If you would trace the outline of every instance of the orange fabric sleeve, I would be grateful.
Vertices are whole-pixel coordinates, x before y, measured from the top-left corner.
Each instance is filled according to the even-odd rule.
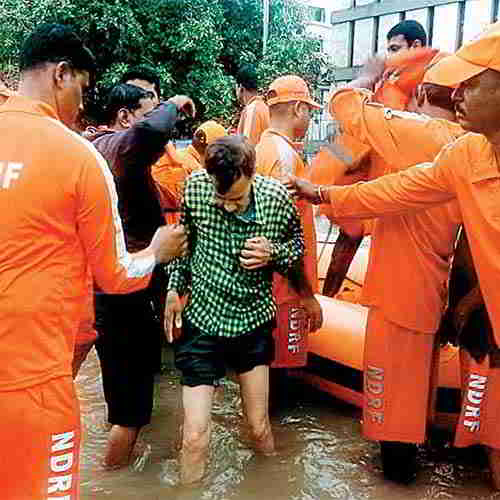
[[[339,218],[365,219],[383,216],[392,216],[419,211],[451,200],[456,197],[453,179],[452,168],[459,160],[455,155],[452,147],[445,147],[434,163],[417,165],[408,169],[368,182],[361,182],[351,186],[340,187],[334,186],[328,188],[328,195],[334,217]]]
[[[343,88],[333,93],[330,98],[328,110],[332,117],[339,122],[341,128],[342,134],[347,134],[355,138],[360,142],[364,144],[370,144],[364,132],[362,111],[364,103],[371,100],[373,95],[370,91],[363,89],[359,89]]]
[[[149,282],[155,263],[154,254],[149,249],[133,254],[129,254],[126,249],[122,225],[117,206],[117,194],[112,175],[102,156],[95,154],[95,161],[87,162],[80,171],[80,176],[77,180],[77,194],[78,198],[77,217],[78,233],[86,252],[92,273],[97,284],[105,293],[129,293],[146,287]]]
[[[314,158],[311,164],[310,171],[310,181],[316,184],[332,184],[341,185],[350,184],[361,179],[366,180],[362,174],[350,174],[350,171],[356,169],[362,165],[364,161],[368,161],[370,151],[370,147],[364,144],[354,137],[348,134],[341,134],[335,138],[335,142],[332,146],[334,152],[331,152],[328,147],[323,147]]]
[[[442,120],[434,120],[426,116],[402,111],[397,111],[386,108],[379,104],[370,102],[370,93],[349,89],[344,89],[333,95],[330,104],[331,111],[339,122],[345,132],[352,135],[380,156],[385,165],[371,166],[374,171],[370,178],[387,173],[399,170],[421,162],[422,157],[433,158],[438,144],[447,144],[463,132],[459,125],[446,122]]]

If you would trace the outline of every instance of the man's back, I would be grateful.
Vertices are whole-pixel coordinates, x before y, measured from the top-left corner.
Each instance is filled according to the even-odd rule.
[[[257,145],[263,133],[270,125],[269,109],[261,96],[256,96],[250,100],[243,110],[240,119],[237,130],[238,134],[246,136],[252,145]]]
[[[70,374],[73,336],[80,313],[86,265],[83,247],[77,233],[79,187],[93,153],[79,138],[62,125],[48,106],[24,98],[13,97],[0,110],[0,210],[2,214],[0,258],[0,335],[2,346],[2,361],[0,371],[0,390],[16,389],[42,382],[56,376]]]
[[[451,203],[413,214],[376,219],[372,233],[373,240],[366,281],[363,291],[363,302],[367,305],[381,307],[388,319],[409,329],[431,333],[436,331],[447,296],[446,284],[449,266],[448,257],[452,254],[456,234],[461,217],[457,204]],[[426,116],[394,110],[369,102],[369,93],[348,90],[339,92],[332,99],[333,112],[341,119],[345,133],[352,135],[371,147],[371,160],[370,179],[404,170],[414,164],[432,161],[441,148],[464,133],[458,125],[444,120],[433,120]]]
[[[307,176],[306,167],[302,159],[295,149],[291,141],[283,135],[272,129],[268,129],[263,134],[259,143],[256,148],[256,158],[257,172],[262,175],[280,179],[286,173],[290,173],[299,177],[304,178]],[[313,290],[317,292],[316,234],[312,209],[310,204],[299,201],[297,207],[303,227],[306,250],[304,258],[304,263],[305,273]],[[285,301],[288,297],[283,297],[281,300]]]

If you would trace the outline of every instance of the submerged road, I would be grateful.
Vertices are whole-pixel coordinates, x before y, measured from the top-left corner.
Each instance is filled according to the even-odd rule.
[[[490,488],[485,457],[478,450],[456,451],[448,445],[443,436],[435,436],[433,444],[419,453],[420,470],[416,482],[406,488],[383,480],[377,446],[360,438],[359,411],[297,382],[291,380],[281,389],[271,417],[278,450],[277,456],[267,458],[255,455],[245,437],[240,400],[236,384],[228,380],[220,391],[213,415],[214,422],[209,472],[200,486],[188,488],[177,485],[176,445],[177,429],[180,416],[180,395],[177,372],[167,363],[166,373],[158,377],[156,406],[152,423],[142,433],[141,445],[142,451],[132,466],[115,471],[106,471],[99,465],[103,457],[107,434],[106,411],[102,393],[99,363],[93,350],[82,367],[76,383],[81,402],[84,439],[82,451],[81,500],[286,500],[427,500],[434,499],[479,500],[500,499],[500,493],[494,493]]]

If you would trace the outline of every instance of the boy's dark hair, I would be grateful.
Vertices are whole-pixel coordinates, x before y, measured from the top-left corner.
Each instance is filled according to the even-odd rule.
[[[431,83],[423,83],[422,88],[426,95],[428,100],[429,104],[442,108],[449,111],[454,112],[455,108],[454,103],[451,97],[454,91],[452,88]]]
[[[216,189],[218,193],[224,195],[230,190],[234,183],[244,175],[248,178],[253,176],[256,168],[255,161],[256,156],[254,147],[248,141],[244,136],[236,135],[219,138],[208,145],[205,154],[205,168],[208,174],[215,177]]]
[[[121,83],[112,88],[108,96],[107,101],[105,115],[107,124],[115,123],[119,110],[124,108],[132,112],[140,108],[141,106],[140,100],[152,97],[152,93],[146,91],[141,88],[134,85]]]
[[[25,41],[21,50],[19,62],[21,72],[33,69],[41,65],[48,63],[57,63],[65,61],[75,70],[80,71],[87,71],[92,76],[94,76],[96,69],[95,57],[70,26],[58,24],[42,24],[35,29]]]
[[[125,83],[128,81],[137,79],[146,81],[153,84],[155,90],[158,97],[160,99],[161,90],[160,79],[157,72],[149,66],[145,65],[139,65],[133,67],[123,74],[120,80],[121,83]]]
[[[420,40],[423,46],[427,46],[427,35],[425,30],[422,25],[418,22],[414,20],[405,20],[400,22],[391,28],[387,35],[387,40],[402,34],[409,45],[410,45],[416,40]]]
[[[255,67],[252,65],[248,64],[241,67],[237,73],[235,77],[237,83],[247,90],[252,91],[256,91],[258,87],[257,80],[257,75]]]

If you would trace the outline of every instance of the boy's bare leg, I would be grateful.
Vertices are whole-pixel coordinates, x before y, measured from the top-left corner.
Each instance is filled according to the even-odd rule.
[[[274,439],[271,428],[269,416],[269,367],[264,365],[260,365],[245,373],[239,375],[239,379],[244,412],[249,425],[251,434],[254,441],[256,450],[264,454],[273,454],[275,450]]]
[[[205,470],[209,446],[211,425],[211,412],[214,390],[214,386],[203,385],[193,387],[183,386],[182,391],[184,415],[182,427],[182,444],[180,454],[180,480],[182,484],[190,484],[201,480],[204,474]]]

